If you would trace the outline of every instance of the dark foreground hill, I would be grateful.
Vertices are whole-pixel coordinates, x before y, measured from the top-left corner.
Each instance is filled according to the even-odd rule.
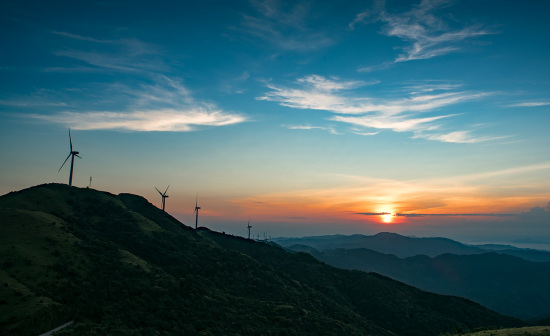
[[[74,319],[74,324],[55,335],[437,335],[444,332],[490,326],[519,326],[521,321],[500,315],[466,299],[427,293],[377,274],[337,269],[320,262],[305,253],[292,254],[276,246],[218,233],[204,229],[194,230],[182,224],[141,197],[128,194],[114,195],[90,189],[82,189],[55,184],[48,184],[0,196],[0,335],[36,335]]]
[[[500,313],[525,319],[533,319],[550,314],[550,262],[532,262],[516,257],[505,254],[491,253],[464,255],[443,254],[433,258],[420,255],[401,259],[393,255],[381,253],[366,249],[339,249],[318,251],[302,245],[296,245],[290,248],[296,251],[307,251],[320,260],[337,267],[379,273],[430,292],[465,297],[480,303]]]

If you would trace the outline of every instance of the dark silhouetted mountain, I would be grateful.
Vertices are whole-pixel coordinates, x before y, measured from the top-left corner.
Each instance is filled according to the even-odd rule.
[[[192,230],[139,196],[127,194],[114,195],[90,189],[82,189],[56,184],[48,184],[0,196],[0,335],[36,335],[74,319],[74,324],[55,335],[414,335],[435,335],[455,330],[465,330],[485,326],[519,326],[521,321],[498,314],[474,302],[461,298],[428,293],[378,274],[338,269],[318,261],[307,253],[291,253],[278,246],[214,232],[204,228]]]
[[[384,254],[366,249],[339,249],[318,251],[303,245],[298,246],[294,245],[291,249],[310,253],[320,260],[337,267],[379,273],[427,291],[464,297],[480,303],[500,313],[525,319],[535,318],[550,313],[550,263],[531,262],[520,258],[504,254],[490,253],[467,255],[444,254],[432,258],[424,255],[415,256],[402,259],[390,254]]]
[[[447,253],[460,255],[469,254],[479,254],[494,251],[523,258],[532,261],[550,261],[550,252],[528,249],[522,249],[504,245],[479,245],[481,246],[468,245],[446,238],[417,238],[403,236],[395,233],[390,233],[384,232],[369,236],[356,234],[347,236],[343,235],[321,236],[297,238],[277,238],[272,239],[283,247],[287,247],[298,244],[312,247],[319,250],[343,248],[347,249],[362,248],[370,249],[381,253],[392,254],[402,258],[420,255],[426,255],[432,257]]]

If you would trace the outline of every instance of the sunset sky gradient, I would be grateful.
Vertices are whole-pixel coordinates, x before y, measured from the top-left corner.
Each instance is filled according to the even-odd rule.
[[[1,2],[0,105],[0,194],[44,183],[68,183],[69,167],[57,172],[69,150],[68,127],[82,159],[75,159],[74,186],[86,187],[91,175],[93,189],[140,194],[159,207],[161,199],[154,187],[164,190],[169,184],[166,211],[191,226],[192,214],[198,193],[201,224],[216,230],[246,236],[249,215],[254,233],[281,236],[391,232],[421,236],[444,236],[468,242],[511,242],[550,247],[550,78],[549,2],[541,1],[452,1],[442,0],[406,1],[122,1],[22,1]]]

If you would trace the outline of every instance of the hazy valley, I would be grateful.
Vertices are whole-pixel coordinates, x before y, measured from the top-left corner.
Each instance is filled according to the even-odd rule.
[[[310,253],[318,259],[336,267],[379,273],[427,291],[464,297],[480,303],[500,313],[526,319],[535,319],[550,315],[550,252],[515,248],[511,246],[491,246],[491,249],[468,245],[444,238],[413,238],[390,233],[381,233],[373,236],[356,235],[348,236],[332,236],[276,239],[277,242],[291,250]]]

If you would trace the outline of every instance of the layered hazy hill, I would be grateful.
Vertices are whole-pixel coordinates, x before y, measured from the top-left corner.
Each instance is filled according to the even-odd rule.
[[[310,237],[302,239],[279,239],[279,243],[284,244],[301,243],[288,246],[290,250],[308,252],[320,260],[337,267],[379,273],[427,291],[469,298],[503,314],[526,319],[534,319],[550,315],[550,262],[539,262],[530,260],[544,260],[550,253],[546,252],[490,245],[490,249],[465,245],[445,238],[413,238],[387,233],[382,233],[372,236],[336,236]]]
[[[460,255],[471,254],[480,254],[490,252],[496,252],[520,257],[526,260],[540,262],[550,261],[550,252],[530,249],[523,249],[508,245],[497,245],[493,244],[477,245],[467,245],[450,239],[437,237],[431,238],[424,238],[408,237],[393,233],[383,232],[372,236],[356,234],[357,235],[339,235],[319,236],[295,238],[275,238],[274,240],[279,244],[286,247],[294,245],[303,245],[312,247],[318,250],[323,250],[341,248],[351,249],[358,248],[364,248],[387,254],[392,254],[398,257],[403,258],[419,255],[424,255],[432,257],[447,253]]]
[[[521,321],[500,315],[466,299],[427,293],[377,274],[337,269],[318,261],[306,253],[289,253],[280,247],[214,232],[204,229],[194,230],[182,224],[141,197],[128,194],[115,195],[90,189],[82,189],[55,184],[48,184],[0,196],[0,335],[35,335],[72,320],[74,324],[55,335],[375,335],[437,335],[444,332],[488,326],[521,326]]]
[[[484,250],[472,246],[468,246],[452,240],[444,238],[412,238],[393,233],[385,232],[370,236],[357,234],[353,235],[338,235],[320,236],[297,238],[278,238],[274,241],[283,246],[290,246],[298,244],[312,247],[318,250],[323,250],[341,248],[353,249],[356,248],[366,248],[383,253],[392,254],[402,258],[417,255],[423,255],[434,256],[445,253],[464,254],[482,253]]]

